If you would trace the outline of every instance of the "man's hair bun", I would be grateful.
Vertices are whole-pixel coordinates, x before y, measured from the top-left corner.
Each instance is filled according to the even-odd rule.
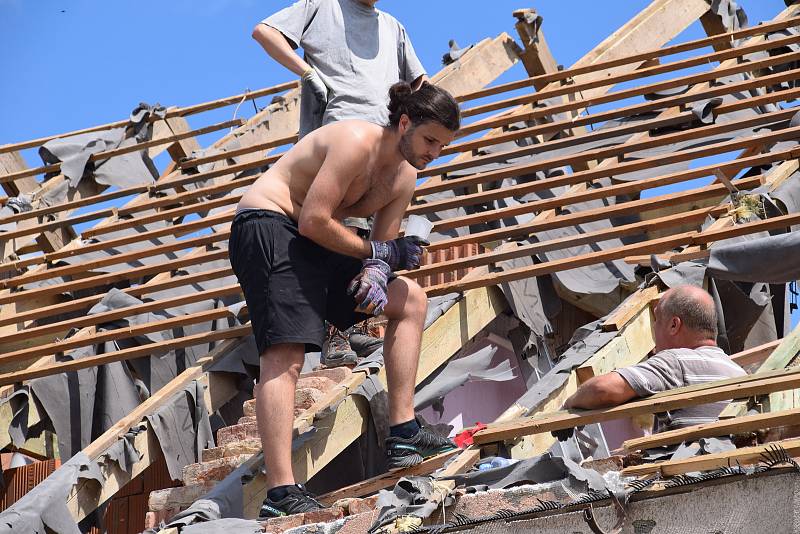
[[[399,111],[406,100],[412,93],[412,89],[410,84],[404,81],[400,81],[392,85],[389,90],[389,102],[388,107],[391,115]]]

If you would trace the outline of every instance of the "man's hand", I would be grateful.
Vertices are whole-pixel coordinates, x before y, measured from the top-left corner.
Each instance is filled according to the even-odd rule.
[[[378,259],[368,259],[363,261],[362,271],[350,282],[347,290],[357,303],[357,311],[377,316],[382,314],[384,308],[388,302],[387,289],[388,278],[392,272],[388,264]]]
[[[416,236],[407,236],[389,241],[371,241],[372,251],[372,259],[377,259],[387,263],[392,271],[404,269],[406,270],[419,268],[420,264],[423,247],[429,245],[428,241]]]
[[[307,83],[317,101],[323,106],[327,105],[328,95],[328,89],[317,71],[312,67],[303,73],[302,80]]]

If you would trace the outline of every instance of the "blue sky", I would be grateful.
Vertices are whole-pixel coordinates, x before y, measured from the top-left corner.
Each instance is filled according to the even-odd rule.
[[[140,102],[186,106],[292,80],[292,75],[270,60],[250,36],[254,24],[290,2],[283,0],[169,0],[158,2],[151,0],[0,0],[0,145],[122,119]],[[436,73],[449,39],[455,39],[463,46],[506,31],[515,37],[513,9],[535,6],[544,18],[544,33],[558,62],[569,66],[647,5],[649,0],[610,0],[603,2],[583,0],[491,0],[379,0],[377,7],[396,16],[406,27],[419,56],[429,73]],[[785,7],[783,0],[740,0],[752,23],[771,19]],[[232,118],[233,108],[229,107],[188,119],[194,128]],[[695,23],[676,40],[681,41],[705,36],[699,23]],[[519,64],[497,81],[509,81],[525,75]],[[34,150],[24,152],[30,165],[39,164]],[[204,146],[219,136],[218,132],[200,140]],[[263,98],[256,103],[261,107],[269,103]]]

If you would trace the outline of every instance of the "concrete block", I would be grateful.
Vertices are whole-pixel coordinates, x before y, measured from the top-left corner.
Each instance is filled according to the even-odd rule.
[[[250,455],[236,455],[238,456],[225,457],[208,462],[190,464],[184,467],[182,472],[184,484],[188,486],[195,484],[201,484],[213,481],[220,481],[233,471],[242,463],[250,457]]]
[[[238,425],[234,425],[219,429],[217,433],[217,445],[220,447],[232,443],[249,439],[258,439],[259,435],[257,426],[255,422]]]

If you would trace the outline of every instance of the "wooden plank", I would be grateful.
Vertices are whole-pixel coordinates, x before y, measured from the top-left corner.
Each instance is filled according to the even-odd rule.
[[[85,448],[83,452],[92,460],[98,459],[130,429],[145,421],[147,416],[156,412],[193,381],[198,380],[206,389],[207,408],[211,414],[233,397],[237,391],[233,379],[225,374],[204,375],[205,370],[225,356],[238,345],[239,340],[230,340],[222,344],[172,380]],[[117,468],[113,462],[107,462],[102,471],[104,481],[102,485],[83,480],[77,482],[70,493],[67,502],[67,506],[76,522],[82,519],[111,497],[127,483],[163,455],[154,433],[149,425],[145,422],[142,431],[137,434],[134,445],[143,457],[133,465],[132,474],[126,473]]]
[[[92,154],[87,161],[99,161],[160,145],[174,143],[197,135],[201,135],[226,128],[243,125],[243,119],[235,119],[190,131],[184,132],[161,138],[144,141],[134,144]],[[16,180],[20,178],[59,171],[61,167],[60,163],[53,164],[8,174],[0,175],[0,182],[7,182]]]
[[[102,365],[114,362],[161,354],[179,348],[216,341],[232,339],[247,335],[251,330],[249,324],[220,330],[185,336],[174,339],[91,356],[75,360],[59,362],[35,368],[0,374],[0,386],[21,383],[35,378]]]
[[[705,437],[717,437],[783,426],[800,424],[800,408],[776,412],[750,415],[719,421],[712,423],[695,425],[680,429],[662,432],[649,436],[627,440],[621,446],[627,454],[633,451],[676,444]]]
[[[445,67],[431,79],[432,82],[448,91],[455,96],[475,91],[484,87],[514,65],[518,60],[515,43],[507,33],[503,32],[497,37],[491,40],[487,39],[477,46],[467,52],[457,61]]]
[[[681,460],[672,460],[664,462],[627,467],[621,471],[622,476],[643,476],[658,473],[665,477],[673,476],[696,471],[707,471],[728,466],[757,464],[764,460],[763,454],[769,452],[772,447],[780,446],[785,450],[789,457],[794,457],[800,455],[800,438],[774,442],[752,447],[747,447],[721,453],[703,455]]]
[[[90,337],[76,340],[69,338],[51,343],[11,352],[0,355],[0,365],[5,365],[10,362],[17,362],[29,360],[34,358],[68,351],[79,347],[134,337],[145,334],[164,331],[189,325],[230,317],[232,313],[226,308],[217,308],[209,310],[169,318],[122,328],[100,332]]]
[[[737,398],[742,398],[800,387],[800,369],[780,370],[739,377],[698,385],[679,388],[659,393],[644,399],[635,400],[615,407],[592,410],[576,410],[547,414],[500,425],[493,425],[476,433],[474,439],[476,444],[482,444],[512,439],[529,434],[535,434],[628,417],[641,414],[657,413],[682,408]]]
[[[652,330],[653,316],[648,302],[638,301],[641,306],[633,320],[627,323],[616,337],[598,351],[570,375],[566,383],[560,388],[552,393],[545,402],[530,410],[530,414],[555,412],[560,411],[565,401],[577,390],[581,382],[579,376],[600,375],[617,368],[633,365],[644,359],[654,346]],[[511,449],[512,458],[529,458],[546,452],[557,440],[548,433],[537,433],[522,437]],[[511,418],[506,416],[504,422],[510,422]]]
[[[789,334],[784,337],[780,343],[756,370],[756,374],[774,370],[784,369],[790,364],[800,351],[800,323]],[[738,401],[730,404],[721,412],[719,418],[722,419],[740,416],[747,412],[748,406],[748,402]],[[784,406],[779,396],[775,396],[770,398],[772,402],[768,405],[771,411],[779,411],[790,406]]]
[[[666,147],[681,142],[695,140],[724,133],[736,132],[746,128],[753,128],[775,122],[791,120],[791,110],[779,110],[774,112],[747,117],[743,119],[700,126],[682,131],[655,136],[640,136],[635,140],[629,140],[624,143],[567,155],[543,159],[533,162],[536,166],[524,166],[525,172],[553,168],[565,165],[572,161],[590,161],[597,158],[605,159],[622,157],[628,154],[651,148]],[[512,159],[537,153],[548,149],[549,142],[541,145],[532,145],[485,155],[460,164],[445,164],[424,172],[442,173],[495,162],[502,162]],[[460,178],[448,180],[448,184],[461,184],[478,179],[471,174]],[[425,185],[418,188],[424,190]]]
[[[554,97],[565,95],[581,95],[581,100],[575,99],[575,103],[582,103],[588,90],[698,66],[702,66],[730,59],[737,59],[749,54],[797,44],[800,39],[797,35],[786,38],[759,42],[734,49],[710,53],[656,66],[641,68],[633,71],[601,78],[581,83],[571,84],[556,88],[550,88],[527,95],[517,96],[465,109],[461,112],[463,117],[467,117],[518,105],[530,104]],[[600,100],[601,104],[674,88],[686,85],[693,81],[697,83],[711,80],[713,71],[697,72],[677,78],[655,82],[603,96]],[[595,105],[591,101],[586,105]],[[576,105],[571,103],[562,105]]]
[[[51,317],[55,315],[82,310],[87,310],[102,299],[105,295],[97,294],[47,306],[39,304],[30,310],[5,317],[0,316],[0,326],[11,324],[20,324],[31,320]],[[119,291],[135,297],[139,297],[159,291],[183,286],[187,287],[195,283],[221,278],[230,275],[232,270],[228,267],[177,276],[173,276],[157,283],[150,283],[122,289]]]
[[[505,187],[500,190],[492,190],[414,205],[408,208],[407,213],[425,213],[469,205],[478,204],[566,185],[572,185],[612,176],[649,169],[656,169],[662,165],[693,160],[751,147],[759,144],[770,143],[800,138],[800,127],[782,129],[770,134],[756,134],[742,138],[718,142],[704,146],[636,160],[575,173],[571,175],[552,177]],[[549,160],[545,167],[542,162],[523,163],[492,171],[481,172],[461,178],[448,180],[447,185],[452,188],[480,184],[530,173],[552,167],[553,161]],[[682,179],[691,179],[712,174],[717,168],[729,170],[741,169],[744,163],[773,154],[765,154],[742,158],[714,165],[706,165],[695,169],[662,175],[661,178],[670,177],[676,182]],[[586,157],[605,158],[626,150],[625,145],[584,153]],[[782,154],[789,156],[792,152],[784,150]],[[448,222],[440,226],[450,226],[454,223]],[[495,217],[501,210],[493,210]]]
[[[401,477],[424,475],[441,468],[448,459],[461,452],[457,449],[426,459],[421,463],[409,468],[383,474],[325,494],[319,497],[320,501],[329,505],[340,499],[368,496],[382,489],[394,486]]]
[[[644,306],[650,306],[659,296],[659,290],[657,286],[650,286],[636,293],[635,295],[628,299],[619,307],[604,321],[601,327],[603,331],[618,331],[633,319]]]
[[[698,209],[678,214],[613,227],[555,239],[519,246],[500,251],[496,250],[456,259],[424,265],[417,270],[403,272],[403,275],[417,279],[434,274],[495,263],[511,259],[592,243],[625,236],[647,234],[656,229],[669,228],[689,222],[697,225],[707,217],[724,214],[727,208],[719,207],[711,207]],[[722,188],[710,185],[716,189],[699,192],[701,197],[707,194],[716,195]],[[757,187],[761,182],[756,176],[745,188]],[[676,195],[675,199],[682,202],[682,197]],[[672,234],[665,232],[661,237]]]
[[[524,79],[506,83],[462,95],[457,98],[460,102],[484,97],[549,82],[565,81],[577,75],[602,71],[609,68],[633,63],[643,65],[659,58],[722,43],[772,32],[795,26],[800,22],[799,18],[783,18],[793,14],[788,10],[774,21],[727,33],[689,41],[673,45],[653,48],[644,52],[630,54],[614,59],[599,61],[594,58],[588,58],[590,64],[583,66],[575,66],[565,69]]]
[[[245,93],[191,106],[171,108],[166,112],[166,117],[182,117],[239,103],[244,100],[249,100],[296,88],[299,84],[296,80],[254,91],[249,91]],[[0,145],[0,154],[12,151],[39,146],[53,139],[67,137],[92,132],[126,126],[130,123],[128,119],[82,129],[11,144]],[[150,117],[150,122],[155,122],[161,119],[154,115]]]
[[[708,82],[723,77],[764,69],[791,62],[797,60],[796,53],[785,53],[766,59],[746,63],[742,66],[733,64],[719,67],[709,72],[696,74],[661,82],[592,97],[586,97],[562,104],[558,104],[526,111],[506,114],[502,117],[479,120],[461,128],[457,134],[457,138],[506,124],[524,120],[531,120],[559,113],[576,111],[589,106],[597,106],[657,91],[675,88],[694,83]],[[657,100],[654,108],[650,106],[649,110],[666,108],[683,99],[683,103],[697,101],[690,95],[681,95],[677,97],[671,97]],[[617,112],[626,109],[624,117],[629,114],[628,108],[618,108]]]
[[[757,363],[761,364],[778,346],[782,341],[782,339],[778,339],[743,351],[731,356],[731,360],[743,367],[745,367]]]
[[[468,281],[458,281],[431,286],[425,289],[428,295],[433,296],[516,280],[529,277],[542,275],[623,258],[631,254],[643,254],[665,251],[680,245],[702,244],[714,240],[718,240],[770,230],[789,227],[800,221],[800,214],[794,214],[743,224],[735,227],[712,232],[689,232],[629,245],[622,246],[561,259],[552,260],[534,265],[484,275]]]
[[[4,348],[3,352],[10,351],[11,344],[19,344],[22,340],[55,332],[59,332],[66,328],[78,328],[132,316],[138,314],[159,311],[196,302],[213,299],[228,295],[240,294],[241,290],[238,283],[190,293],[156,301],[147,302],[137,305],[120,308],[82,317],[78,317],[39,326],[32,327],[13,335],[5,336],[0,336],[0,345]],[[2,360],[3,356],[0,356],[0,363]]]

